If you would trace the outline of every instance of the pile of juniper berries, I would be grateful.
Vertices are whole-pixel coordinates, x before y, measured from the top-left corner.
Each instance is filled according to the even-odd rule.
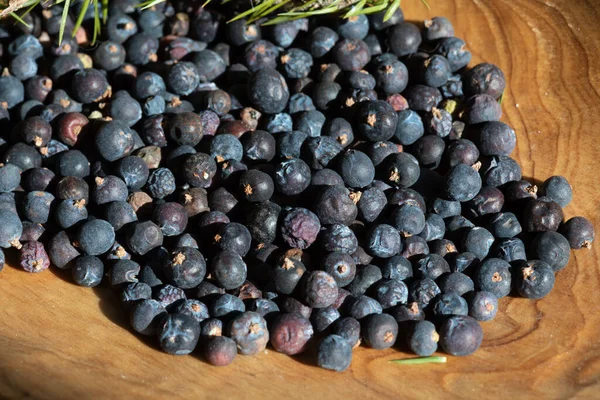
[[[259,354],[268,346],[289,356],[310,350],[319,366],[341,372],[350,366],[353,349],[361,343],[376,349],[402,346],[423,357],[440,350],[458,357],[476,352],[484,337],[480,322],[492,320],[498,311],[498,299],[511,294],[538,300],[552,291],[556,274],[568,264],[571,249],[589,248],[595,236],[592,224],[583,217],[564,218],[563,209],[572,199],[572,188],[564,177],[552,176],[539,187],[522,178],[520,165],[510,156],[516,145],[515,131],[502,121],[499,100],[506,87],[505,76],[497,66],[485,63],[469,67],[471,55],[446,18],[436,17],[420,26],[405,21],[401,9],[384,23],[383,13],[346,19],[302,19],[270,27],[241,20],[226,24],[227,16],[186,1],[161,4],[143,12],[130,0],[111,1],[103,42],[93,47],[84,43],[92,34],[92,7],[75,39],[57,41],[62,5],[26,15],[29,26],[0,26],[3,72],[0,78],[0,247],[18,252],[19,266],[30,273],[50,268],[71,269],[74,282],[85,287],[113,286],[136,333],[155,336],[165,352],[179,355],[202,351],[210,364],[227,366],[237,354]],[[84,4],[78,0],[74,13]]]

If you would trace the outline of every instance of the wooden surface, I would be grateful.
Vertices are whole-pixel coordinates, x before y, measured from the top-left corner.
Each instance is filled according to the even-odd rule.
[[[148,341],[131,333],[110,289],[85,290],[70,283],[70,276],[49,271],[34,276],[7,266],[0,276],[0,398],[96,399],[109,398],[273,398],[515,398],[600,398],[600,275],[598,266],[599,244],[591,250],[575,252],[567,268],[558,274],[555,290],[540,302],[509,298],[501,300],[501,311],[495,321],[484,324],[485,340],[477,354],[464,358],[450,357],[446,365],[398,366],[386,361],[407,356],[395,350],[378,351],[362,348],[356,351],[351,368],[343,374],[332,373],[270,351],[255,357],[238,357],[231,368],[213,368],[196,356],[174,357],[159,352]],[[600,2],[593,0],[488,0],[430,0],[431,12],[417,0],[406,0],[401,3],[409,20],[419,20],[437,15],[449,16],[456,28],[456,35],[465,39],[474,55],[474,62],[488,61],[499,65],[507,74],[508,88],[503,104],[504,120],[515,128],[519,137],[516,157],[523,167],[524,176],[542,180],[554,174],[566,175],[574,186],[575,201],[566,208],[566,216],[585,215],[599,227],[598,180],[600,168]]]

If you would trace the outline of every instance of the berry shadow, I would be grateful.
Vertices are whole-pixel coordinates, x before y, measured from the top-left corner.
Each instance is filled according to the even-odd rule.
[[[123,311],[122,306],[118,297],[112,288],[102,285],[101,285],[92,289],[98,298],[99,300],[99,308],[102,314],[109,320],[116,325],[127,331],[131,335],[135,337],[143,343],[155,350],[161,350],[154,336],[147,336],[138,334],[130,328],[128,319],[126,313]]]

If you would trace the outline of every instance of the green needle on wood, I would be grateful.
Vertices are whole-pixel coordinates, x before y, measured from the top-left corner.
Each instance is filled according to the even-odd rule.
[[[445,356],[431,356],[429,357],[425,357],[413,358],[403,359],[391,360],[390,362],[395,364],[408,365],[414,365],[434,363],[446,363],[447,359]]]

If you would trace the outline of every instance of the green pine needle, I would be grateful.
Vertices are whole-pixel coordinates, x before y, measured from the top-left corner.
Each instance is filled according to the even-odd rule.
[[[90,3],[89,1],[85,1],[73,29],[72,33],[72,37],[75,37],[76,34],[79,28],[80,28]]]
[[[342,18],[346,19],[362,15],[377,13],[385,10],[384,21],[389,20],[400,6],[401,0],[359,0],[348,2],[341,0],[335,0],[329,4],[321,4],[320,0],[309,0],[305,2],[301,0],[257,0],[257,5],[251,0],[252,6],[230,19],[227,23],[246,18],[251,23],[263,18],[268,20],[261,25],[267,26],[319,15],[338,14]],[[35,6],[52,1],[54,5],[63,4],[59,34],[59,44],[63,38],[69,11],[73,0],[29,0],[22,3],[9,1],[7,7],[0,11],[1,16],[9,15],[18,22],[29,26],[23,19]],[[109,0],[84,0],[72,32],[73,38],[81,26],[90,5],[94,6],[94,19],[92,44],[96,43],[101,32],[102,24],[107,22]],[[142,0],[136,7],[145,10],[153,7],[167,0]],[[222,5],[238,0],[206,0],[202,6],[203,8],[215,1]],[[15,12],[20,9],[27,9],[20,16]],[[426,0],[420,0],[427,8],[431,9]],[[102,12],[98,10],[100,1],[102,5]],[[290,8],[290,4],[297,4]]]
[[[447,359],[445,356],[432,356],[428,357],[423,357],[403,359],[393,360],[390,361],[391,363],[403,365],[416,365],[434,363],[446,363]]]
[[[20,16],[13,12],[12,11],[9,15],[17,21],[17,22],[22,24],[28,28],[31,28],[31,26],[23,20]]]
[[[65,3],[63,11],[61,18],[61,22],[59,30],[59,44],[61,44],[68,17],[69,8],[70,4],[70,0],[65,0]]]
[[[99,16],[99,11],[98,0],[93,0],[94,4],[94,30],[93,34],[92,45],[96,43],[97,38],[101,31],[101,24]]]
[[[385,14],[384,15],[383,22],[385,22],[389,20],[397,10],[400,6],[400,0],[394,0],[387,10]]]

